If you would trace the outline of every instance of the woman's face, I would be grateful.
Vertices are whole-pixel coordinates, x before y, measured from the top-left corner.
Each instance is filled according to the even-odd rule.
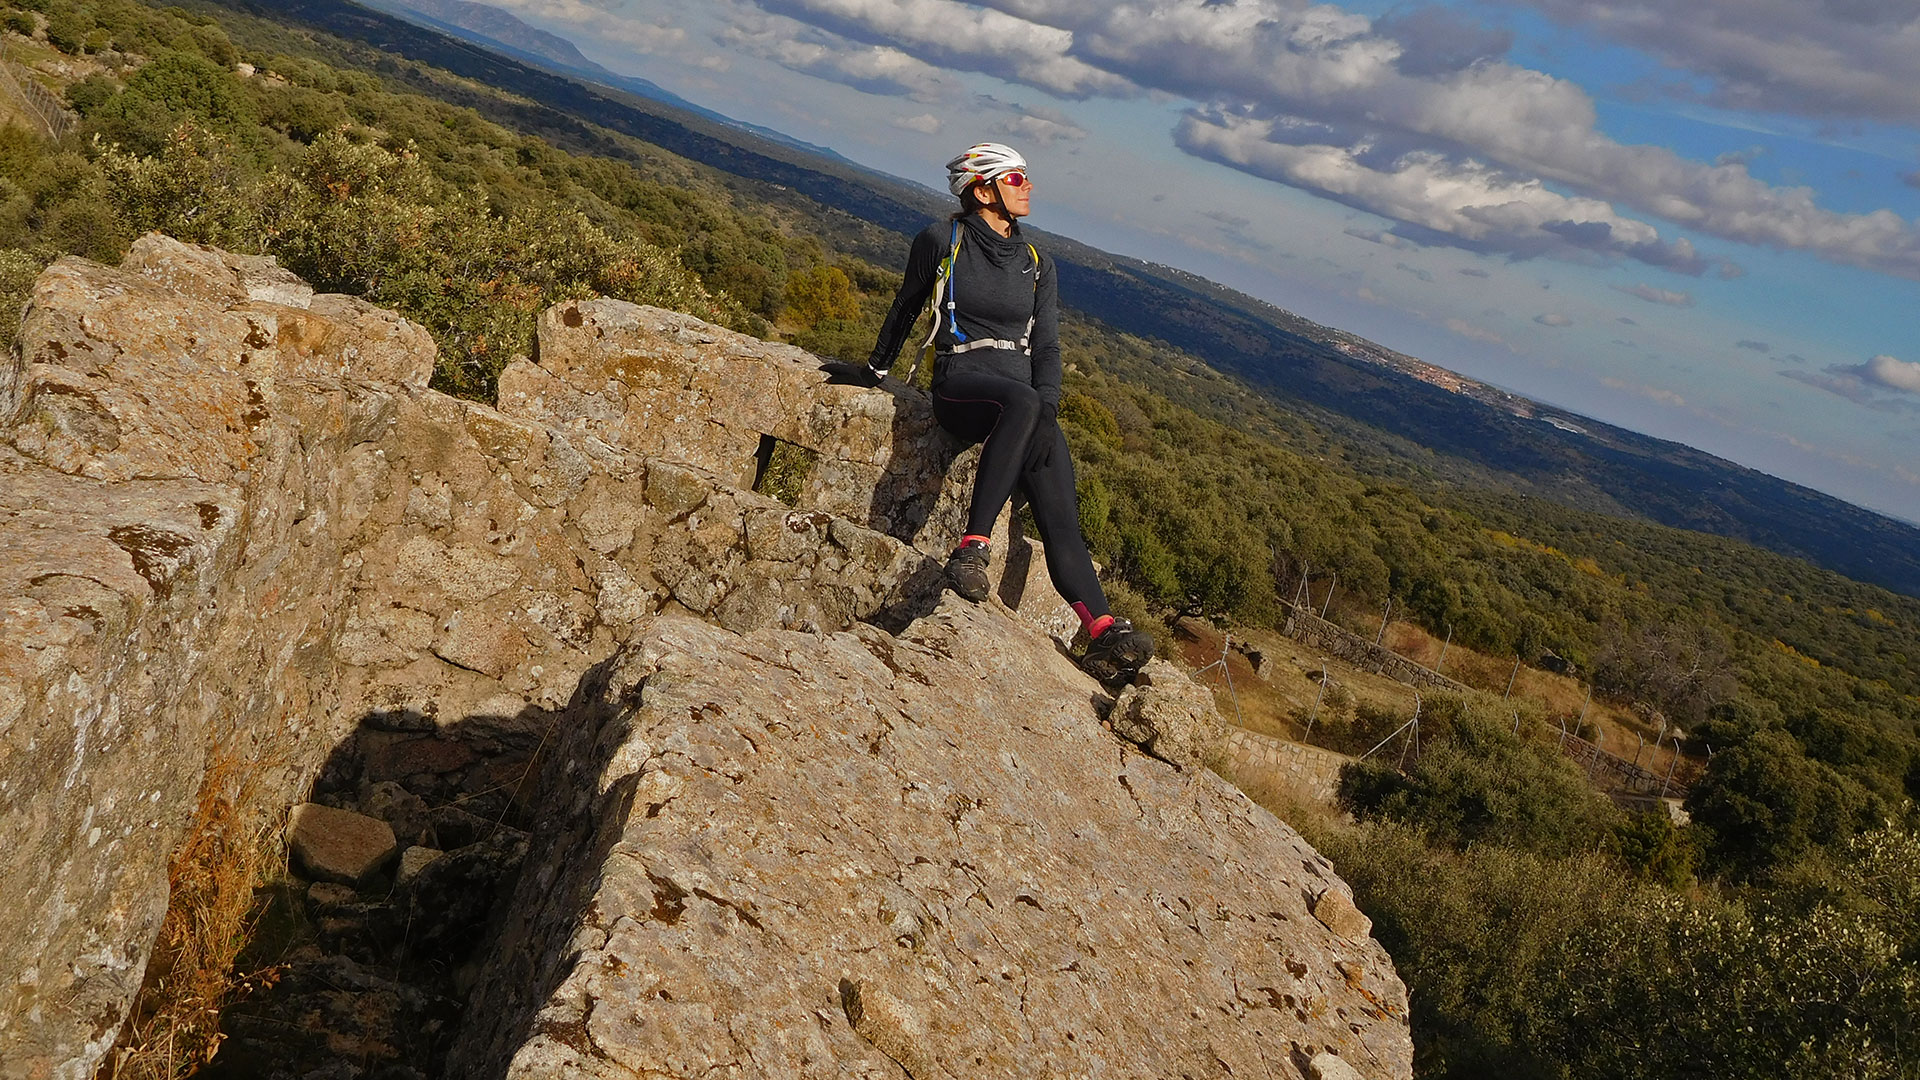
[[[999,205],[1010,218],[1021,218],[1029,215],[1033,185],[1031,175],[1022,171],[1023,183],[1017,187],[1010,184],[1003,178],[992,181],[999,197]]]

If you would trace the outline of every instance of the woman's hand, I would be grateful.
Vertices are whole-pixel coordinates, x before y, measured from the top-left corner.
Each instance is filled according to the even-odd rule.
[[[850,385],[870,388],[878,387],[885,373],[867,365],[855,364],[838,361],[830,361],[820,365],[820,370],[828,374],[827,385]]]
[[[1028,442],[1023,471],[1029,473],[1044,469],[1050,465],[1060,436],[1057,421],[1057,405],[1043,402],[1040,414]]]

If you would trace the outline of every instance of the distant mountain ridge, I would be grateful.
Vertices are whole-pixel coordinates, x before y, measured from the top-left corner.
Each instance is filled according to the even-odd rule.
[[[590,60],[569,40],[531,26],[507,10],[468,0],[364,0],[368,6],[404,17],[418,15],[447,28],[477,34],[491,41],[566,67],[612,77],[613,73]]]
[[[667,104],[808,152],[847,161],[832,149],[801,141],[769,128],[734,119],[683,98],[646,79],[618,74],[586,57],[570,40],[531,26],[509,11],[471,0],[361,0],[366,6],[452,35],[520,60]]]
[[[1694,449],[1545,406],[1317,323],[1188,272],[1110,253],[1037,230],[1058,262],[1063,295],[1081,312],[1123,332],[1168,342],[1349,439],[1415,444],[1465,466],[1493,487],[1746,541],[1907,595],[1920,596],[1920,528]],[[947,212],[949,201],[935,191],[820,153],[790,138],[763,135],[707,110],[694,111],[549,70],[550,61],[504,54],[501,47],[400,22],[344,0],[215,0],[271,17],[295,20],[442,68],[530,100],[512,111],[526,131],[588,147],[595,142],[583,123],[631,136],[726,173],[804,197],[905,237]]]

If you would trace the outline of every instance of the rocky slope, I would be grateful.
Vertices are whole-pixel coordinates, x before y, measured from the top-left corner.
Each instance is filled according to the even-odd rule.
[[[0,1077],[87,1077],[116,1037],[141,980],[167,900],[167,869],[203,787],[246,772],[260,814],[308,800],[383,820],[394,844],[308,898],[317,913],[367,907],[373,890],[427,877],[429,852],[465,842],[443,865],[510,865],[499,839],[463,834],[453,810],[491,801],[535,830],[520,883],[448,993],[473,996],[449,1076],[869,1075],[1084,1075],[1409,1075],[1404,991],[1331,871],[1293,832],[1194,764],[1214,720],[1202,694],[1170,669],[1122,696],[1114,727],[1185,768],[1135,753],[1100,727],[1113,701],[1060,654],[1070,627],[1031,547],[1012,539],[994,604],[941,607],[935,556],[956,525],[970,462],[934,430],[922,395],[824,386],[813,358],[668,313],[607,302],[562,305],[542,316],[538,355],[508,368],[497,410],[425,390],[434,345],[415,325],[345,297],[318,295],[270,263],[151,237],[117,269],[62,259],[37,282],[15,363],[0,369],[0,823],[0,940],[32,944],[0,952]],[[795,463],[785,504],[750,490],[775,460]],[[345,759],[387,770],[377,783],[328,780]],[[341,819],[308,810],[298,828]]]

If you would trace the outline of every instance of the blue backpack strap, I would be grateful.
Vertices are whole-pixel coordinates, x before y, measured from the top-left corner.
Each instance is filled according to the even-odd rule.
[[[954,278],[961,241],[960,225],[957,220],[951,224],[950,243],[950,252],[947,263],[946,284],[947,297],[946,306],[950,331],[957,342],[965,342],[967,338],[957,325]]]

